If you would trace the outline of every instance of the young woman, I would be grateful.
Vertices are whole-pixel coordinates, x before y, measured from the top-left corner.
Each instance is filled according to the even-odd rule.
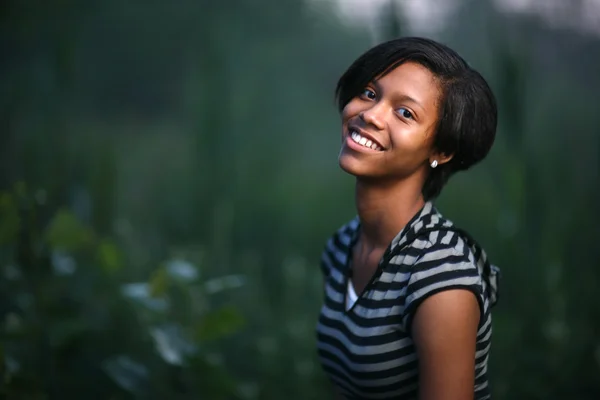
[[[458,400],[489,398],[487,366],[491,340],[491,306],[496,302],[498,270],[487,261],[485,253],[467,233],[457,228],[437,211],[432,203],[452,174],[470,167],[484,159],[493,144],[497,122],[497,110],[494,96],[485,80],[456,53],[442,44],[423,38],[402,38],[378,45],[359,57],[339,80],[336,92],[342,123],[339,163],[343,170],[356,177],[355,201],[358,215],[334,234],[328,241],[322,256],[322,269],[325,276],[325,298],[317,326],[319,354],[323,368],[334,384],[339,397],[350,399],[391,399]]]

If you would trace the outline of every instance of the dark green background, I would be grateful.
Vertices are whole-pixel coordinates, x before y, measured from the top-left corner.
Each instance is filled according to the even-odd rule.
[[[292,0],[162,1],[8,1],[3,2],[0,17],[0,268],[1,393],[8,399],[328,399],[330,388],[316,361],[314,327],[322,294],[318,260],[327,235],[354,215],[353,180],[338,169],[339,124],[333,100],[335,81],[351,61],[374,43],[368,31],[355,23],[340,22],[327,5],[316,7]],[[483,244],[493,262],[503,269],[501,299],[495,314],[490,377],[495,399],[600,399],[600,303],[598,295],[600,247],[598,226],[600,37],[548,25],[536,17],[495,12],[490,1],[465,1],[437,38],[454,47],[491,82],[500,104],[500,124],[496,144],[484,163],[452,179],[437,204],[444,214],[469,231]],[[392,20],[387,12],[375,26],[380,39],[408,33],[404,19]]]

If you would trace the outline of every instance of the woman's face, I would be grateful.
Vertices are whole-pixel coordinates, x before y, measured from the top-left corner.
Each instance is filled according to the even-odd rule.
[[[437,159],[440,164],[443,160],[432,149],[433,140],[438,118],[438,101],[441,94],[440,87],[434,75],[426,68],[417,63],[407,62],[397,67],[386,75],[371,82],[360,95],[352,99],[342,111],[342,145],[339,157],[340,168],[357,177],[381,179],[403,179],[416,174],[426,175],[431,161]]]

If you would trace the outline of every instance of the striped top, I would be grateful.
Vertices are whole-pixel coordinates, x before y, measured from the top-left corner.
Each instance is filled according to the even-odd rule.
[[[325,277],[325,296],[317,326],[318,351],[323,368],[340,392],[350,399],[416,399],[418,390],[418,360],[410,333],[410,325],[418,305],[429,296],[447,289],[461,288],[472,291],[478,299],[481,314],[477,337],[474,393],[476,399],[489,399],[491,395],[488,386],[487,367],[492,331],[490,307],[497,302],[499,270],[487,261],[485,253],[467,233],[456,228],[428,202],[393,240],[386,250],[372,279],[353,305],[346,310],[347,283],[351,276],[350,265],[351,250],[358,238],[360,223],[357,217],[339,229],[328,241],[322,256],[321,267]]]

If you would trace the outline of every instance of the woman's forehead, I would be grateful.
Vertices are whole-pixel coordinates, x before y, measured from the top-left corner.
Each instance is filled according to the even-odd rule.
[[[380,93],[381,96],[390,97],[400,97],[404,99],[418,104],[425,108],[428,104],[433,103],[439,98],[440,90],[439,82],[434,74],[427,68],[415,62],[407,62],[399,65],[389,71],[384,75],[377,78],[372,83]]]

